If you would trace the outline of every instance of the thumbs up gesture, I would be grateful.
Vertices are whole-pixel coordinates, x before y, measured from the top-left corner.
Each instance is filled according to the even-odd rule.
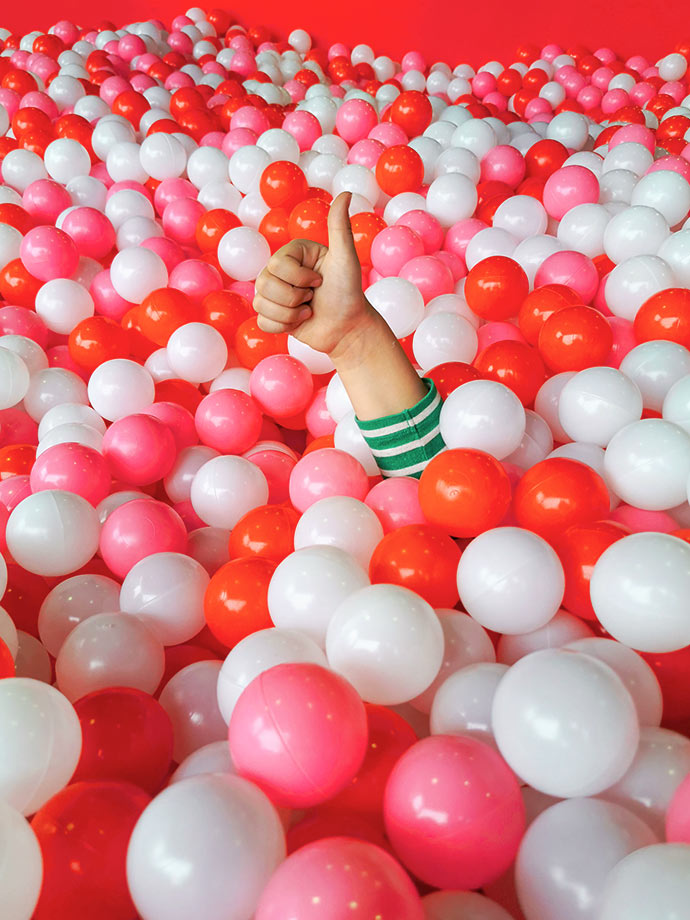
[[[264,331],[272,333],[289,333],[318,351],[334,356],[353,336],[358,337],[375,312],[364,296],[362,289],[361,269],[355,248],[348,212],[351,195],[344,191],[332,202],[328,220],[329,247],[307,240],[292,240],[273,255],[257,279],[254,308],[259,316],[258,325]]]

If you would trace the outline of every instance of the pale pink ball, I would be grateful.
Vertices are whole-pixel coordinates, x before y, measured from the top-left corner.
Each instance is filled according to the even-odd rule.
[[[386,149],[381,142],[368,138],[364,138],[355,142],[348,153],[347,163],[361,165],[369,169],[374,169],[382,152]]]
[[[378,115],[375,109],[371,104],[360,98],[353,98],[342,104],[338,110],[336,117],[336,127],[340,136],[350,144],[368,136],[370,131],[379,123]]]
[[[270,123],[267,116],[263,112],[251,105],[248,105],[239,107],[233,114],[230,121],[230,128],[233,130],[237,128],[247,128],[255,133],[257,136],[270,128]]]
[[[653,154],[656,146],[656,140],[654,132],[645,126],[636,124],[629,124],[618,128],[608,142],[609,149],[613,149],[623,143],[637,143],[642,145],[648,149]]]
[[[427,211],[420,209],[415,209],[405,213],[396,221],[396,226],[404,226],[409,228],[419,235],[424,246],[424,254],[436,254],[443,245],[445,233],[439,221]]]
[[[621,504],[608,514],[609,518],[623,525],[634,533],[645,532],[659,532],[669,534],[678,529],[678,524],[669,514],[663,511],[653,511],[641,509],[625,504]]]
[[[311,112],[303,111],[292,111],[287,114],[281,128],[293,136],[298,143],[301,152],[311,149],[314,143],[322,134],[322,129],[319,121]]]
[[[200,201],[186,197],[173,200],[166,206],[162,216],[162,224],[166,235],[183,246],[190,246],[195,244],[195,234],[197,223],[206,210]]]
[[[177,452],[185,448],[198,444],[199,440],[196,430],[193,416],[187,409],[176,403],[162,401],[153,403],[150,407],[144,410],[143,414],[156,418],[170,430],[174,439]]]
[[[258,441],[262,425],[262,417],[260,409],[256,401],[241,390],[227,389],[220,389],[208,395],[201,400],[195,414],[194,421],[197,433],[202,443],[224,454],[243,454]]]
[[[54,223],[61,212],[72,205],[71,195],[61,184],[49,179],[40,179],[31,183],[25,190],[22,197],[22,204],[25,210],[40,223]]]
[[[290,477],[289,488],[290,500],[296,509],[303,512],[315,502],[322,498],[340,495],[351,496],[363,502],[369,490],[369,481],[363,466],[352,455],[330,447],[313,451],[304,456],[295,466]]]
[[[408,142],[408,138],[404,130],[399,126],[392,122],[383,122],[374,126],[369,132],[368,137],[382,143],[385,147],[389,147],[399,145],[406,145]]]
[[[62,228],[73,240],[80,256],[85,256],[98,260],[102,259],[113,249],[116,239],[115,231],[111,223],[102,211],[90,207],[79,207],[67,214],[62,223]]]
[[[487,322],[477,330],[478,344],[478,353],[479,353],[496,342],[503,341],[513,341],[527,344],[526,340],[518,328],[510,322]]]
[[[444,250],[454,253],[464,259],[467,247],[472,238],[480,231],[487,228],[488,224],[477,218],[469,218],[453,224],[446,232],[445,239],[443,246]]]
[[[23,265],[34,277],[44,282],[58,278],[69,278],[78,268],[79,255],[74,242],[65,232],[54,227],[46,225],[30,229],[21,241],[20,254]]]
[[[325,436],[334,433],[336,427],[336,423],[330,415],[327,408],[326,401],[326,394],[327,388],[325,386],[316,391],[306,411],[305,418],[308,432],[314,438]]]
[[[411,259],[423,255],[425,251],[422,239],[415,231],[407,226],[395,225],[395,226],[382,229],[373,240],[371,248],[371,259],[374,269],[383,277],[398,275],[403,268]]]
[[[251,129],[245,127],[233,128],[225,135],[220,149],[229,157],[240,148],[247,145],[255,145],[258,135]]]
[[[177,264],[173,269],[169,278],[169,286],[183,292],[196,301],[200,301],[210,293],[221,290],[223,286],[222,278],[218,270],[212,265],[200,259],[188,259]]]
[[[493,180],[502,182],[515,189],[524,179],[526,168],[524,157],[516,148],[506,145],[499,145],[490,149],[481,162],[481,181],[488,181]]]
[[[399,273],[399,277],[409,281],[415,285],[422,295],[425,303],[442,294],[452,293],[454,289],[454,279],[450,268],[442,261],[434,256],[421,255],[412,259],[405,264]]]
[[[381,523],[386,534],[401,527],[413,524],[423,524],[427,522],[421,508],[418,495],[419,487],[419,480],[411,477],[391,477],[376,484],[369,492],[365,499],[365,504],[375,512]]]
[[[148,555],[163,552],[185,553],[187,545],[187,532],[181,517],[169,506],[161,502],[149,499],[138,499],[126,503],[117,508],[110,514],[102,528],[100,538],[100,553],[109,570],[118,577],[123,578],[136,563]]]
[[[539,287],[545,284],[562,284],[572,288],[581,297],[584,304],[589,304],[597,291],[599,284],[599,276],[596,268],[591,259],[581,253],[573,251],[559,251],[546,258],[535,275],[535,287]]]
[[[264,413],[277,419],[291,417],[305,410],[311,401],[313,394],[313,379],[311,373],[301,361],[289,355],[274,355],[263,359],[252,369],[250,380],[250,393]]]
[[[180,245],[166,237],[153,237],[141,243],[141,247],[149,249],[159,255],[165,264],[169,274],[179,264],[184,260],[184,252]]]
[[[599,183],[592,171],[582,166],[573,165],[560,168],[547,179],[543,193],[543,203],[548,215],[560,221],[570,209],[582,204],[599,202]]]
[[[121,297],[115,290],[112,284],[109,269],[98,273],[91,283],[90,293],[94,301],[96,313],[119,322],[123,317],[134,305]]]

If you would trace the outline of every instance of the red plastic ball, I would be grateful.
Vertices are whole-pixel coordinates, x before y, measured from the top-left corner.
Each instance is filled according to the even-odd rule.
[[[307,194],[308,185],[302,169],[296,164],[289,161],[279,160],[271,163],[264,170],[261,176],[259,187],[262,198],[270,208],[284,208],[290,211],[300,202],[304,200]]]
[[[543,139],[531,146],[525,155],[527,177],[535,177],[545,180],[564,164],[570,155],[568,149],[558,141],[549,139]],[[527,85],[527,78],[524,83]]]
[[[393,531],[385,536],[376,547],[370,561],[369,574],[372,583],[396,584],[408,588],[418,594],[435,608],[449,608],[454,606],[459,598],[457,586],[457,569],[461,553],[456,543],[442,528],[433,524],[411,524]]]
[[[499,526],[510,506],[511,490],[509,478],[499,461],[486,452],[469,449],[450,449],[437,455],[429,462],[421,475],[419,489],[419,500],[424,515],[431,523],[436,524],[449,534],[456,537],[474,537],[488,529]]]
[[[239,218],[231,211],[221,208],[216,208],[205,212],[198,221],[195,232],[196,243],[202,252],[216,252],[221,239],[226,232],[241,225]]]
[[[555,538],[554,546],[561,561],[565,576],[565,592],[562,604],[569,612],[588,620],[597,620],[590,598],[590,583],[595,564],[604,551],[615,542],[627,535],[628,531],[623,526],[611,521],[600,521],[589,524],[570,526],[560,535]]]
[[[426,372],[425,376],[433,380],[442,399],[445,400],[449,394],[463,384],[471,380],[481,379],[481,374],[477,369],[468,364],[458,361],[449,361],[438,365]]]
[[[400,126],[410,138],[415,137],[422,134],[431,122],[433,114],[432,106],[427,96],[419,91],[410,90],[401,92],[392,103],[390,110],[391,121]]]
[[[240,519],[230,533],[228,548],[231,558],[250,558],[259,557],[267,559],[277,564],[294,551],[294,534],[300,515],[296,510],[286,505],[265,505],[253,509]]]
[[[329,203],[317,197],[310,197],[296,204],[290,213],[288,228],[291,239],[306,239],[328,246],[328,236],[327,221],[329,210]]]
[[[568,527],[586,524],[606,518],[610,507],[610,499],[607,487],[601,476],[584,463],[566,458],[550,458],[536,464],[526,471],[516,487],[513,503],[514,514],[519,525],[536,533],[550,541],[557,539]]]
[[[554,313],[563,308],[581,303],[579,296],[569,287],[559,284],[546,284],[530,292],[524,300],[518,313],[518,324],[521,332],[531,345],[536,345],[542,328],[547,319]]]
[[[258,630],[271,627],[272,623],[268,609],[267,594],[269,585],[276,563],[267,558],[257,556],[235,559],[222,566],[212,577],[204,597],[204,611],[207,624],[213,635],[227,648],[231,648],[248,635]]]
[[[539,389],[546,379],[546,370],[537,350],[524,343],[508,340],[500,340],[488,346],[475,359],[474,366],[480,373],[482,378],[500,382],[512,390],[527,408],[532,405]]]
[[[361,265],[367,267],[371,265],[371,249],[374,239],[381,230],[385,229],[387,225],[383,218],[375,213],[365,211],[354,215],[350,220],[356,252]]]
[[[262,360],[273,355],[287,353],[287,344],[288,338],[287,334],[274,334],[265,332],[259,328],[256,316],[252,315],[238,326],[234,339],[234,349],[241,364],[248,369],[252,369]]]
[[[129,336],[119,323],[107,317],[97,315],[81,321],[71,331],[68,341],[69,354],[73,361],[86,371],[91,372],[105,361],[120,358],[127,358],[130,353]]]
[[[578,371],[589,367],[604,365],[613,345],[613,334],[610,326],[605,317],[595,309],[587,306],[571,306],[557,311],[546,320],[539,334],[538,345],[539,351],[546,365],[555,373],[566,371]]]
[[[152,342],[160,347],[165,346],[173,332],[181,326],[199,320],[199,310],[190,297],[181,291],[171,288],[161,288],[153,291],[145,297],[140,306],[138,313],[138,320],[141,333]]]
[[[522,267],[513,259],[503,256],[493,256],[481,261],[470,270],[465,281],[464,296],[471,310],[483,319],[496,321],[507,320],[516,316],[529,291],[529,281]]]
[[[652,295],[640,308],[634,319],[634,332],[639,343],[654,340],[669,340],[690,349],[690,290],[683,288],[669,288]]]
[[[377,181],[383,192],[391,197],[404,192],[416,192],[422,184],[424,177],[424,164],[419,154],[411,147],[404,145],[397,145],[388,148],[381,154],[377,162],[375,172]]]

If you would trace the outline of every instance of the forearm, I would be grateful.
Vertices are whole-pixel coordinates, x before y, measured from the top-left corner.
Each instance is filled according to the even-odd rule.
[[[331,353],[331,358],[351,401],[357,417],[363,422],[402,412],[411,408],[429,392],[386,322],[368,303],[366,317]]]

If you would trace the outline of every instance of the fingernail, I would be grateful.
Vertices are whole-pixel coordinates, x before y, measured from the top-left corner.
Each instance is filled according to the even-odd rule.
[[[298,320],[303,321],[310,317],[312,313],[311,308],[307,308],[300,311],[298,315]]]

